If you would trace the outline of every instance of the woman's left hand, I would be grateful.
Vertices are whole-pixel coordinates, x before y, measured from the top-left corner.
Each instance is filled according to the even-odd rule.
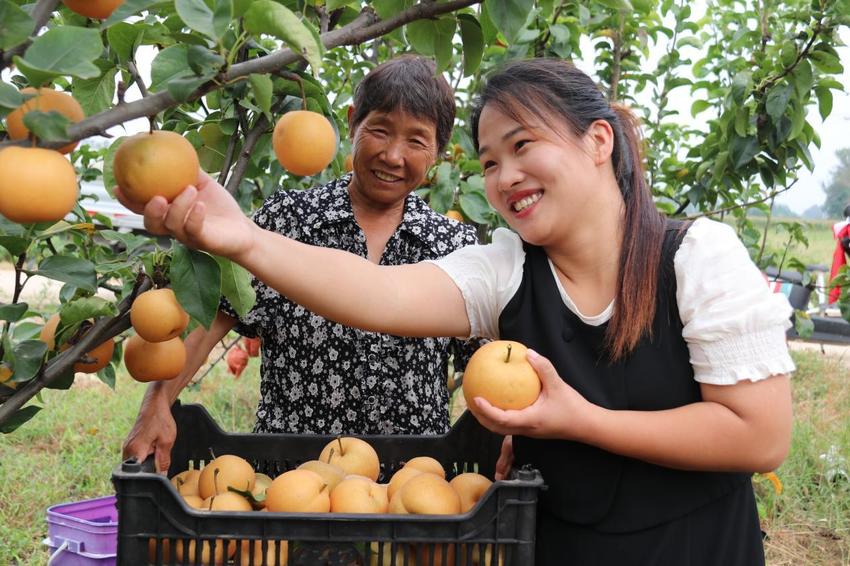
[[[579,393],[562,379],[550,361],[543,356],[529,349],[527,355],[527,359],[539,376],[542,386],[538,399],[530,406],[521,410],[503,410],[495,407],[483,398],[477,397],[473,400],[477,405],[477,417],[480,423],[488,429],[499,434],[544,438],[577,439],[581,437],[595,406],[582,397]]]

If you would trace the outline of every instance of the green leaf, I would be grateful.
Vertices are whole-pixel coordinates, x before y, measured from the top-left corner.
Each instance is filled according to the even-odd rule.
[[[245,12],[248,10],[253,1],[254,0],[233,0],[233,15],[234,19],[243,17]]]
[[[254,99],[258,107],[266,113],[270,113],[273,91],[273,82],[269,75],[251,74],[249,78]]]
[[[35,27],[35,23],[28,13],[9,0],[0,0],[0,22],[2,22],[2,26],[0,26],[0,50],[6,50],[19,45],[26,41],[32,33]]]
[[[630,11],[633,9],[631,3],[627,0],[598,0],[596,1],[605,6],[614,10],[626,10]]]
[[[513,43],[516,39],[523,28],[530,12],[534,4],[534,0],[485,0],[485,4],[487,8],[490,18],[495,25],[502,33],[509,42]]]
[[[174,248],[169,272],[170,281],[178,301],[191,316],[209,330],[217,312],[220,298],[221,282],[221,274],[219,266],[215,259],[208,254],[196,250],[192,250],[182,245],[178,245]]]
[[[100,370],[96,374],[101,381],[112,389],[115,389],[116,378],[116,374],[114,366],[110,363]]]
[[[72,284],[81,289],[94,292],[97,288],[96,281],[96,272],[94,264],[87,260],[78,257],[59,255],[54,255],[45,259],[39,264],[38,269],[35,273],[50,279]]]
[[[34,417],[42,408],[34,405],[29,405],[17,411],[0,426],[0,433],[8,434],[13,432]]]
[[[396,15],[400,12],[412,6],[415,2],[415,0],[373,0],[372,5],[376,12],[382,20],[386,20]]]
[[[732,165],[733,169],[737,170],[748,163],[758,154],[759,150],[758,140],[755,136],[741,137],[735,135],[729,147],[730,155],[732,159]]]
[[[806,339],[812,336],[814,329],[814,322],[806,312],[801,310],[795,310],[794,316],[795,330],[800,337]]]
[[[459,14],[457,18],[460,25],[460,31],[463,47],[464,76],[469,76],[475,73],[481,63],[484,47],[484,38],[481,26],[477,19],[472,14]]]
[[[43,364],[45,356],[47,352],[47,344],[39,340],[25,340],[17,343],[13,346],[14,370],[13,381],[28,381],[37,375]]]
[[[460,208],[467,217],[480,224],[487,224],[489,220],[488,217],[491,214],[492,210],[484,195],[476,191],[462,193],[459,198]]]
[[[197,77],[215,75],[224,65],[226,61],[222,56],[205,47],[196,45],[190,45],[187,51],[187,61],[189,66]]]
[[[766,103],[766,111],[773,121],[778,121],[780,117],[784,114],[790,99],[793,93],[794,88],[791,84],[785,83],[771,89],[767,96]]]
[[[456,21],[454,17],[439,18],[436,22],[436,33],[434,39],[434,46],[436,61],[437,72],[443,72],[451,65],[453,58],[453,39],[456,27]]]
[[[0,82],[0,107],[10,109],[15,109],[24,103],[24,99],[20,92],[15,87],[4,82]]]
[[[102,29],[106,29],[148,8],[162,0],[125,0],[111,15],[101,26]]]
[[[822,119],[824,120],[829,116],[832,111],[833,105],[833,95],[830,89],[819,86],[815,90],[816,95],[818,100],[819,110]]]
[[[808,60],[803,59],[799,63],[792,72],[791,77],[798,97],[802,99],[807,93],[809,93],[814,83],[814,79],[811,65]]]
[[[314,34],[291,10],[271,0],[255,0],[244,16],[243,23],[245,30],[256,36],[263,34],[271,35],[283,41],[296,53],[301,55],[310,65],[314,76],[318,77],[322,62],[323,47]]]
[[[459,172],[453,169],[451,163],[444,161],[438,166],[433,184],[430,189],[429,198],[429,204],[431,208],[440,213],[445,213],[452,205],[454,198],[454,189],[458,186],[459,176]]]
[[[80,104],[87,116],[93,115],[112,107],[116,89],[115,77],[119,69],[109,61],[100,59],[96,62],[102,73],[99,77],[92,79],[75,79],[72,84],[73,96]]]
[[[28,303],[18,303],[6,304],[0,303],[0,320],[11,322],[17,322],[26,312],[28,308]]]
[[[84,297],[76,299],[63,305],[60,311],[63,324],[71,324],[95,318],[107,316],[114,316],[117,312],[114,303],[101,297],[94,296],[92,297]]]
[[[124,233],[111,230],[101,230],[97,233],[105,239],[109,241],[114,241],[122,243],[125,247],[127,252],[131,252],[143,245],[149,244],[151,242],[148,238],[131,233]]]
[[[67,117],[57,111],[44,112],[32,110],[23,115],[23,122],[33,135],[40,140],[50,142],[68,140],[68,135],[67,128],[71,122]]]
[[[693,102],[691,109],[691,113],[692,117],[696,117],[700,113],[706,110],[711,107],[711,103],[709,101],[702,99],[698,99]]]
[[[0,245],[4,248],[13,256],[18,256],[25,252],[29,247],[31,240],[28,238],[16,235],[0,234]],[[0,224],[12,223],[0,214]]]
[[[752,87],[752,74],[748,71],[743,71],[736,74],[733,80],[731,90],[733,98],[738,104],[743,104]]]
[[[182,45],[178,45],[169,47],[160,51],[151,63],[151,83],[148,89],[154,92],[158,91],[165,87],[172,81],[188,77],[194,76],[189,66],[188,59],[188,46]]]
[[[110,196],[114,196],[114,188],[117,184],[114,176],[113,167],[114,157],[120,144],[127,138],[123,137],[119,137],[112,142],[103,158],[103,184]]]
[[[738,136],[744,137],[748,134],[749,126],[749,109],[745,106],[739,106],[735,114],[734,127],[735,131]]]
[[[213,24],[213,12],[203,0],[174,0],[174,6],[179,16],[188,27],[209,37],[215,39],[219,37],[216,33]]]
[[[809,57],[813,65],[822,72],[829,74],[839,74],[843,72],[843,67],[838,57],[831,53],[823,51],[814,51],[810,53]]]
[[[216,38],[221,39],[227,32],[233,20],[234,14],[234,7],[233,0],[216,0],[215,7],[213,14],[212,23],[213,30]]]
[[[187,101],[196,90],[210,79],[213,75],[202,77],[187,77],[174,80],[168,83],[167,90],[175,100],[182,102]]]
[[[107,39],[109,48],[117,55],[119,62],[125,63],[133,58],[135,50],[141,42],[144,34],[144,27],[126,22],[119,22],[107,30]]]
[[[221,271],[221,293],[233,307],[240,316],[245,316],[253,307],[256,301],[256,295],[255,290],[252,285],[252,275],[247,270],[227,259],[215,256]]]
[[[46,388],[58,390],[66,390],[70,389],[73,384],[76,375],[73,366],[67,370],[65,374],[61,375],[55,379],[52,383],[46,386]]]
[[[35,39],[26,51],[23,57],[14,57],[15,64],[33,85],[40,86],[58,76],[69,76],[85,79],[99,77],[100,69],[92,62],[102,54],[103,46],[98,30],[73,26],[59,26],[51,29]]]
[[[489,13],[488,3],[484,2],[481,7],[480,17],[480,21],[484,38],[485,45],[490,45],[494,43],[498,35],[498,31],[495,26]]]

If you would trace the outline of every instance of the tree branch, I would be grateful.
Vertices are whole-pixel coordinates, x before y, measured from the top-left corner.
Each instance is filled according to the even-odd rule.
[[[134,299],[141,293],[151,288],[153,284],[149,277],[140,274],[132,293],[125,297],[118,306],[118,313],[115,317],[102,319],[95,323],[87,333],[75,344],[45,364],[34,378],[24,384],[0,406],[0,426],[4,423],[31,399],[45,387],[52,384],[72,369],[74,364],[87,352],[108,339],[113,338],[131,326],[129,313]]]
[[[136,65],[134,61],[131,60],[127,62],[127,68],[134,82],[137,86],[143,98],[149,96],[146,86],[143,81]]]
[[[780,190],[774,191],[762,198],[745,203],[711,211],[709,211],[686,217],[687,220],[694,220],[703,217],[708,217],[742,208],[746,208],[769,200],[791,189],[800,179],[794,179],[788,186]]]
[[[434,17],[479,3],[483,0],[455,0],[451,2],[418,4],[386,20],[379,20],[372,8],[365,8],[356,19],[344,27],[321,35],[322,44],[329,49],[341,46],[358,44],[384,35],[412,21]],[[41,147],[58,148],[71,141],[75,141],[104,132],[109,128],[136,118],[154,115],[178,103],[166,90],[133,102],[121,104],[68,127],[69,140],[37,144]],[[198,88],[188,99],[193,100],[225,84],[243,79],[254,73],[264,74],[275,71],[299,60],[301,56],[289,49],[283,49],[268,55],[234,65],[225,73]],[[28,146],[32,143],[26,139],[13,142],[1,142],[0,148],[9,145]]]
[[[230,173],[226,186],[226,190],[234,196],[247,170],[253,150],[261,136],[265,133],[270,125],[270,123],[265,114],[261,114],[257,119],[253,127],[247,132],[244,143],[236,163]]]
[[[15,277],[14,290],[12,300],[13,304],[18,302],[25,283],[21,281],[21,276],[26,258],[26,251],[19,256],[19,258],[15,265]]]
[[[33,33],[33,37],[44,26],[58,6],[60,0],[39,0],[37,4],[32,10],[30,14],[35,23]],[[0,70],[10,65],[14,56],[22,54],[31,44],[31,40],[28,40],[23,43],[5,52],[0,51],[2,54],[2,64],[0,64]]]

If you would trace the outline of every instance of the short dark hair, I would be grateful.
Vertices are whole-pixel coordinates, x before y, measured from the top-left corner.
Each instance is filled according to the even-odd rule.
[[[389,60],[372,69],[355,88],[351,124],[352,131],[373,111],[391,112],[395,110],[400,110],[433,123],[436,130],[436,140],[439,154],[445,149],[451,136],[456,110],[453,90],[441,74],[437,73],[435,63],[430,59],[415,55],[403,55]]]
[[[850,217],[850,204],[849,204],[844,208],[843,213],[845,217]]]

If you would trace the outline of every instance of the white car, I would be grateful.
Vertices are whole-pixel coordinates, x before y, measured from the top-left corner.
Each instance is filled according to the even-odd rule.
[[[142,216],[132,212],[126,208],[109,194],[101,183],[82,182],[79,202],[82,208],[90,214],[100,214],[110,219],[114,230],[121,232],[144,231],[144,222]],[[96,217],[94,223],[98,223]]]

